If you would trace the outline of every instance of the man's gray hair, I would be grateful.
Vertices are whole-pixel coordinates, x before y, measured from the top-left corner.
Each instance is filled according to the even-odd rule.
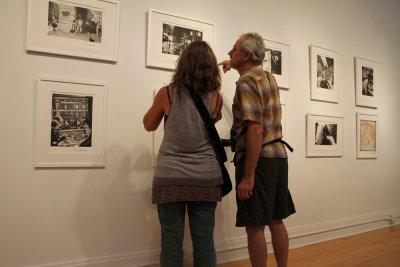
[[[246,34],[242,34],[240,38],[244,38],[243,39],[240,49],[243,52],[251,52],[251,59],[250,57],[251,62],[257,66],[262,65],[264,57],[265,57],[265,47],[263,38],[257,33],[244,33]]]

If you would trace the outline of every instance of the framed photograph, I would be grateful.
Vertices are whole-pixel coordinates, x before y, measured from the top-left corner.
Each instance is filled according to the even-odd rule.
[[[329,102],[338,103],[338,53],[335,51],[323,48],[317,46],[311,45],[310,48],[310,61],[311,83],[311,99]]]
[[[343,133],[344,121],[343,117],[323,115],[313,114],[308,113],[307,118],[306,151],[307,157],[341,157],[343,149]]]
[[[355,60],[356,88],[356,105],[377,108],[378,106],[378,63],[373,61],[360,58],[356,56]]]
[[[279,88],[290,89],[290,46],[286,44],[276,42],[267,40],[264,41],[266,47],[266,51],[264,61],[262,67],[265,71],[271,72],[274,76],[277,82]]]
[[[27,50],[31,51],[70,56],[117,62],[118,57],[119,17],[119,0],[76,0],[72,1],[56,0],[29,0],[28,5],[27,36]]]
[[[148,16],[147,49],[146,66],[168,69],[174,69],[176,61],[184,48],[191,42],[195,40],[201,40],[206,41],[213,49],[215,37],[215,24],[177,15],[154,9],[149,9]]]
[[[377,158],[378,144],[377,139],[378,141],[378,116],[376,115],[358,113],[356,114],[357,124],[357,158]]]
[[[106,99],[106,88],[104,84],[99,84],[80,82],[49,79],[39,79],[37,86],[36,123],[35,167],[105,167],[105,161]]]

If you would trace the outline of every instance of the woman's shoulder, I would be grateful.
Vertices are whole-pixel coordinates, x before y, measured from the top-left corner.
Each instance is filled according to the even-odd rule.
[[[158,97],[162,99],[169,99],[169,97],[172,101],[173,87],[172,85],[167,85],[169,86],[164,86],[157,91],[156,97]]]

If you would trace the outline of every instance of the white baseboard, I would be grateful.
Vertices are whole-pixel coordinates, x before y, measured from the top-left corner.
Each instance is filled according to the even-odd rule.
[[[378,229],[399,224],[400,209],[394,209],[370,214],[328,221],[321,223],[297,227],[287,228],[290,241],[290,249],[317,243]],[[159,250],[154,250],[140,252],[109,256],[99,258],[83,259],[70,261],[49,263],[37,265],[33,265],[30,267],[56,267],[54,266],[73,267],[83,266],[92,267],[106,267],[110,266],[127,267],[134,267],[141,266],[154,267],[159,266]],[[216,242],[215,246],[217,253],[217,262],[221,263],[239,260],[248,258],[247,245],[247,237],[243,236],[227,240]],[[192,251],[191,247],[184,247],[185,255],[184,262],[186,266],[192,266]],[[266,237],[268,244],[268,253],[272,252],[270,233],[267,231]]]

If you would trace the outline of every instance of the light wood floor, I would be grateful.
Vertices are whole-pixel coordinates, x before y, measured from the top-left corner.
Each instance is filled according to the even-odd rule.
[[[355,266],[400,267],[400,225],[397,225],[365,233],[337,239],[325,242],[294,249],[289,250],[289,257],[288,266],[305,267],[349,267]],[[249,259],[229,263],[219,264],[218,267],[252,267]],[[276,267],[277,265],[273,254],[268,254],[267,267]]]

